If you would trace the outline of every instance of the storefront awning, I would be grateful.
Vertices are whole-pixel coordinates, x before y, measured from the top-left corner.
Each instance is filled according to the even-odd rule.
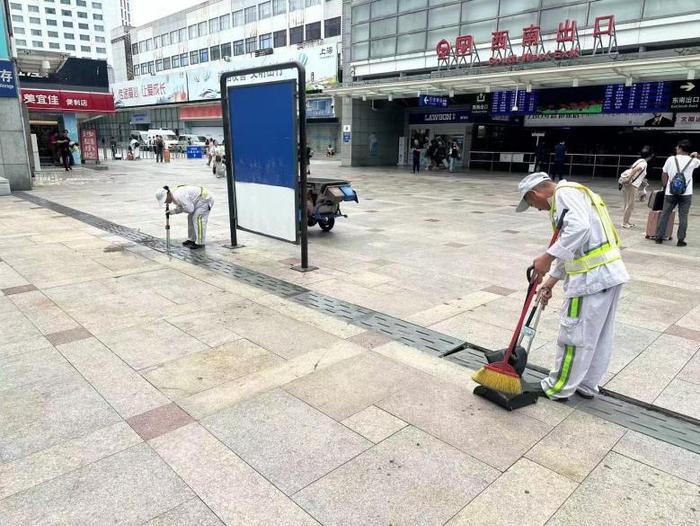
[[[685,50],[686,54],[674,51],[650,54],[647,58],[633,58],[623,55],[599,57],[593,61],[554,65],[547,64],[512,70],[502,69],[495,71],[486,66],[438,71],[414,77],[370,80],[347,83],[340,87],[327,90],[326,93],[338,96],[373,99],[383,99],[416,97],[420,94],[463,94],[515,89],[517,84],[521,87],[546,88],[660,80],[675,80],[694,78],[694,72],[700,69],[700,53],[691,53]]]

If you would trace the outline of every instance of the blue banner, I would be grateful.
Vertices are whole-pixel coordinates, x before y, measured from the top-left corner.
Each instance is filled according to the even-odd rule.
[[[456,123],[465,123],[471,121],[469,110],[455,110],[453,111],[416,112],[409,113],[409,124],[433,124]]]
[[[0,97],[17,97],[17,81],[12,62],[8,60],[0,60]]]
[[[423,95],[419,97],[419,106],[429,106],[446,108],[448,105],[448,97],[439,96]]]

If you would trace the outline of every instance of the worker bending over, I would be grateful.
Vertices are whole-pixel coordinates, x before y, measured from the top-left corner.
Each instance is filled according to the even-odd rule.
[[[202,249],[205,244],[207,223],[209,214],[214,204],[214,200],[207,188],[193,185],[178,185],[172,192],[169,187],[165,186],[156,192],[156,198],[161,206],[164,204],[169,205],[166,214],[177,214],[185,212],[188,214],[188,239],[182,245],[194,249]]]
[[[592,398],[599,392],[599,384],[607,370],[612,352],[615,316],[622,285],[630,279],[621,258],[619,237],[601,197],[583,185],[563,180],[558,183],[553,182],[545,172],[538,172],[527,176],[520,182],[519,189],[522,199],[516,211],[523,212],[531,206],[540,210],[548,210],[553,229],[564,213],[563,224],[557,241],[543,254],[533,260],[534,271],[538,279],[545,279],[542,285],[542,300],[545,305],[552,296],[552,288],[563,278],[566,301],[561,311],[555,368],[540,384],[543,394],[550,398],[565,401],[575,392],[586,398]]]

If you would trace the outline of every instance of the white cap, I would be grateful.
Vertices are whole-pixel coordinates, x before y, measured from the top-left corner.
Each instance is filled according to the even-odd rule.
[[[545,181],[551,181],[551,180],[548,174],[544,172],[537,172],[528,175],[523,178],[518,185],[518,189],[521,196],[521,200],[516,209],[516,212],[525,212],[530,206],[525,199],[525,195],[541,183]]]
[[[167,190],[164,188],[160,188],[155,194],[155,196],[160,206],[163,206],[166,200],[167,196]]]

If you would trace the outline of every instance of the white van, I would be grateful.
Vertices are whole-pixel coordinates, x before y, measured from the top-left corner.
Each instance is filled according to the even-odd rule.
[[[166,149],[176,149],[177,147],[178,141],[177,137],[173,131],[165,129],[149,129],[147,133],[148,137],[148,145],[152,148],[155,142],[156,136],[160,135],[163,139]]]
[[[187,134],[183,134],[178,137],[178,150],[182,152],[186,151],[187,146],[206,146],[207,142],[207,137],[200,135]]]

